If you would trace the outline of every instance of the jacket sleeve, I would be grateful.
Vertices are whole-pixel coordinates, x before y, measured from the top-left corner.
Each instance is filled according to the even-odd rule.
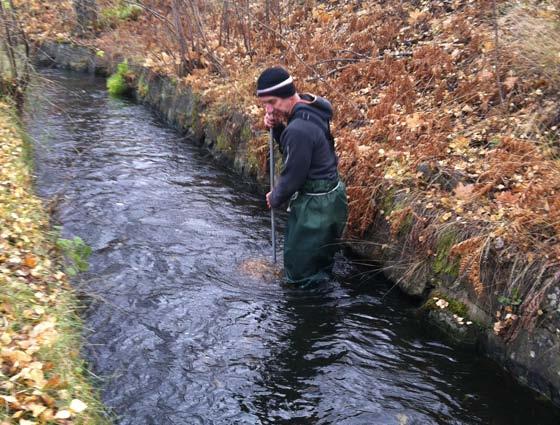
[[[305,132],[295,129],[290,129],[282,136],[284,137],[283,144],[286,151],[284,154],[284,164],[277,184],[274,188],[271,195],[271,206],[276,208],[289,199],[303,185],[307,178],[311,162],[313,146],[311,138]]]

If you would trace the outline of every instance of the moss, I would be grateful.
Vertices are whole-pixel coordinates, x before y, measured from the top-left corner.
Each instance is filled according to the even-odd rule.
[[[451,313],[464,318],[468,318],[468,310],[467,306],[463,303],[455,299],[442,296],[439,292],[435,292],[424,304],[421,308],[424,310],[440,310],[440,307],[437,307],[435,298],[443,299],[449,303],[445,310]]]
[[[389,215],[395,208],[395,196],[396,192],[395,188],[391,187],[385,193],[381,200],[380,205],[384,215]]]
[[[456,278],[459,274],[459,258],[450,258],[450,249],[457,243],[458,238],[456,233],[452,231],[445,231],[439,238],[436,245],[436,256],[432,266],[435,273],[440,274],[445,274]]]
[[[125,60],[117,66],[117,71],[107,79],[107,87],[110,94],[114,96],[121,96],[127,93],[130,89],[130,88],[127,82],[127,78],[129,75],[128,62]]]
[[[398,229],[397,235],[402,236],[403,236],[410,232],[414,223],[414,215],[410,212],[409,212],[402,221]]]
[[[199,95],[192,93],[192,107],[190,115],[190,125],[195,133],[199,133],[202,128],[202,118],[200,114],[201,110],[201,100]]]
[[[126,21],[130,20],[134,21],[138,19],[142,12],[142,7],[135,5],[127,4],[123,1],[119,1],[117,5],[110,7],[102,9],[100,14],[101,18],[100,21],[102,27],[115,27],[119,21]]]
[[[438,291],[434,291],[426,302],[420,308],[420,310],[427,312],[431,311],[437,315],[431,317],[437,317],[443,314],[449,316],[456,315],[464,319],[463,321],[468,328],[468,331],[475,334],[479,332],[483,332],[488,328],[484,324],[470,317],[469,310],[466,304],[458,300],[447,295],[443,295]],[[449,304],[443,309],[436,305],[438,299],[443,299]],[[471,325],[466,325],[466,322],[471,322]]]
[[[145,80],[143,75],[140,77],[138,81],[137,88],[137,92],[139,96],[139,97],[144,98],[148,95],[149,89],[149,87]]]

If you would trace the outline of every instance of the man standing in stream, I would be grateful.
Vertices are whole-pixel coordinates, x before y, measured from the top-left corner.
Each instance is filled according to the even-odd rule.
[[[329,101],[318,96],[297,93],[292,78],[286,70],[280,67],[272,67],[262,72],[257,81],[257,96],[265,108],[264,126],[273,129],[273,136],[283,156],[283,167],[277,185],[266,195],[267,207],[276,209],[288,201],[289,216],[284,239],[284,274],[288,282],[300,285],[308,285],[328,278],[333,268],[334,256],[340,245],[340,240],[347,221],[347,197],[344,183],[339,178],[337,167],[338,161],[330,128],[333,110]]]

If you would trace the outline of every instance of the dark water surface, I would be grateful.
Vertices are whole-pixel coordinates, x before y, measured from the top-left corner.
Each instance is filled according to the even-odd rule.
[[[143,106],[107,97],[102,79],[79,74],[44,71],[53,83],[37,83],[30,97],[27,127],[36,142],[36,167],[38,191],[42,197],[62,196],[57,218],[63,226],[63,237],[81,236],[92,247],[91,268],[80,283],[93,297],[85,316],[89,342],[86,353],[94,372],[102,378],[102,400],[116,412],[121,424],[560,424],[559,411],[537,401],[495,366],[476,356],[446,345],[413,314],[413,306],[394,291],[383,297],[389,288],[384,281],[349,267],[348,260],[340,259],[346,277],[313,290],[298,290],[273,282],[250,278],[238,270],[241,261],[269,254],[269,218],[261,197],[253,195],[235,176],[218,168],[198,149],[190,145]]]

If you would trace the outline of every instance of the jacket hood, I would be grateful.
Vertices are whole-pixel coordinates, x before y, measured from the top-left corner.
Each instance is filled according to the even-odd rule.
[[[309,110],[319,115],[323,120],[328,121],[332,120],[333,114],[333,109],[331,103],[326,99],[322,97],[307,93],[299,94],[303,102],[296,104],[292,113],[293,116],[298,110]]]

